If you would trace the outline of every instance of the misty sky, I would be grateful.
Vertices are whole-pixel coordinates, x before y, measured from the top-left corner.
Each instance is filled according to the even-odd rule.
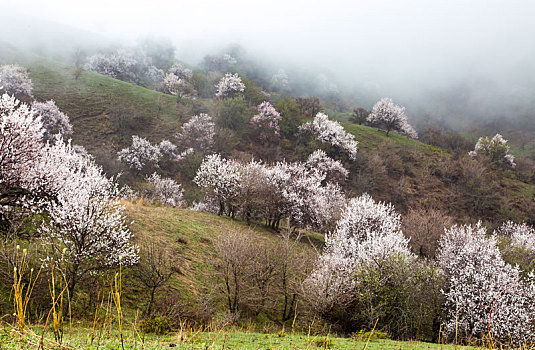
[[[381,0],[349,1],[260,1],[244,0],[219,1],[197,0],[193,1],[135,0],[124,1],[104,0],[81,1],[65,0],[18,0],[8,2],[18,11],[114,37],[135,38],[149,34],[166,36],[177,42],[192,41],[210,44],[220,42],[237,42],[268,51],[295,53],[301,51],[315,60],[336,55],[347,61],[358,58],[388,62],[398,59],[403,61],[423,55],[429,59],[441,61],[482,58],[490,53],[488,60],[511,60],[512,56],[522,60],[533,48],[535,2],[528,0]],[[506,53],[501,47],[515,50]]]
[[[245,47],[249,53],[288,65],[309,67],[330,73],[343,88],[351,88],[352,82],[358,81],[360,86],[372,86],[378,94],[395,96],[409,101],[423,91],[443,88],[463,79],[483,79],[490,84],[500,85],[500,91],[505,94],[526,88],[526,84],[534,84],[535,22],[535,0],[410,0],[302,1],[276,0],[268,1],[236,0],[224,1],[192,0],[185,1],[141,0],[120,1],[106,0],[79,1],[67,0],[7,0],[16,12],[80,28],[117,40],[132,40],[150,34],[169,38],[178,46],[177,55],[183,59],[198,59],[215,47],[221,47],[231,43],[237,43]]]

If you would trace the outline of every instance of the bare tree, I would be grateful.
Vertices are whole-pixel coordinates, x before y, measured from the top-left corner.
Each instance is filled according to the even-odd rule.
[[[302,286],[303,282],[311,271],[313,264],[317,257],[314,251],[306,249],[300,246],[301,235],[292,236],[291,231],[281,231],[281,239],[277,242],[278,248],[277,262],[279,273],[277,286],[278,298],[283,297],[279,307],[280,320],[283,322],[290,320],[295,314],[298,300],[302,293]]]
[[[296,99],[296,103],[299,105],[300,113],[308,117],[314,117],[318,112],[322,112],[323,111],[323,107],[320,102],[320,99],[317,97],[300,97]]]
[[[223,283],[223,293],[226,299],[228,307],[228,311],[233,314],[237,314],[240,310],[245,292],[248,275],[249,265],[252,259],[251,248],[253,244],[251,236],[241,231],[237,230],[235,231],[227,232],[219,235],[215,245],[215,249],[220,259],[216,267],[219,276]]]
[[[352,114],[350,118],[349,116],[349,122],[360,125],[366,122],[370,112],[365,109],[361,107],[359,107],[354,109]]]
[[[140,247],[140,253],[139,251],[140,260],[133,270],[134,277],[148,290],[149,296],[149,301],[147,307],[146,314],[149,318],[152,314],[155,301],[156,291],[165,285],[170,279],[174,273],[181,272],[180,271],[173,261],[168,250],[158,243],[152,242],[150,243],[146,243]]]
[[[277,246],[272,242],[256,242],[256,244],[251,246],[251,263],[249,267],[248,282],[251,286],[252,290],[248,295],[247,302],[257,314],[264,311],[273,294],[280,261],[277,258]]]
[[[78,48],[74,51],[74,52],[72,57],[75,68],[74,76],[76,81],[81,75],[82,75],[87,55],[86,54],[82,49]]]
[[[414,253],[427,258],[431,259],[435,257],[439,239],[444,233],[444,228],[450,228],[454,223],[453,218],[444,214],[442,211],[434,209],[411,209],[403,219],[402,229],[405,235],[410,238],[409,246]]]

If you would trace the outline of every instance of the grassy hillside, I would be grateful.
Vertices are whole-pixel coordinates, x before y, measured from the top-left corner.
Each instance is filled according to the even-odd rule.
[[[525,220],[531,218],[535,187],[518,179],[513,171],[470,160],[465,154],[451,154],[445,150],[393,133],[388,138],[384,131],[365,126],[343,123],[346,130],[354,135],[359,144],[359,152],[356,161],[345,159],[344,164],[351,173],[343,187],[348,197],[368,192],[377,200],[392,202],[400,213],[405,214],[416,208],[434,208],[442,210],[460,222],[473,221],[482,218],[492,224],[512,218]],[[216,101],[204,99],[177,101],[175,97],[91,72],[85,72],[76,80],[73,66],[30,55],[23,55],[7,46],[0,49],[0,63],[16,63],[29,68],[36,99],[42,101],[53,99],[63,112],[69,115],[74,128],[73,143],[85,146],[110,174],[126,168],[116,162],[116,151],[130,144],[131,135],[140,135],[154,142],[172,138],[188,116],[204,111],[217,112]],[[169,281],[158,291],[156,299],[161,314],[176,320],[190,319],[203,321],[203,315],[209,315],[210,325],[236,323],[244,328],[245,323],[229,322],[224,291],[225,283],[218,268],[222,259],[215,250],[218,236],[237,231],[244,232],[258,250],[251,250],[250,255],[255,257],[270,249],[260,243],[268,242],[281,251],[281,236],[259,224],[249,226],[238,220],[189,210],[157,206],[140,201],[125,203],[136,242],[146,251],[149,244],[156,243],[169,253],[164,262],[174,273]],[[213,346],[249,348],[308,348],[312,346],[326,347],[325,339],[301,335],[308,330],[298,326],[300,335],[288,335],[283,332],[268,336],[258,333],[199,333],[186,339],[173,335],[161,338],[148,338],[156,347],[170,343],[190,342],[191,348],[209,348]],[[301,301],[287,303],[287,294],[278,294],[269,311],[256,311],[252,308],[239,310],[248,316],[249,331],[271,330],[292,324],[292,319],[284,316],[288,305],[297,307]],[[127,322],[136,323],[139,310],[146,310],[151,292],[135,279],[140,265],[124,270],[124,291],[122,296]],[[110,288],[109,282],[116,272],[112,270],[111,275],[86,279],[73,307],[76,317],[91,319],[95,307]],[[302,142],[301,137],[291,136],[277,159],[305,157],[318,147],[324,147],[316,140]],[[228,153],[246,160],[258,155],[253,151],[264,146],[242,130],[231,135],[242,137]],[[322,236],[307,232],[294,250],[311,255],[322,245]],[[189,164],[190,169],[160,169],[177,179],[188,170],[190,180],[202,156],[196,153],[198,163]],[[366,347],[362,341],[350,338],[330,340],[339,348]],[[295,279],[306,275],[313,262],[303,258]],[[87,340],[74,329],[71,335],[78,346],[87,348]],[[369,348],[391,347],[402,348],[407,344],[381,341]],[[284,298],[283,317],[273,311]],[[128,180],[143,181],[143,175],[131,172]],[[80,333],[87,338],[89,325],[83,323]],[[426,348],[422,343],[410,343],[406,348]],[[297,260],[284,255],[279,255],[282,262]],[[252,281],[244,285],[250,290],[256,289]],[[325,333],[319,325],[312,333]],[[139,340],[139,335],[130,334],[129,339]],[[255,265],[259,260],[246,260],[249,265]],[[184,182],[184,187],[193,187],[192,181]],[[7,345],[17,349],[17,343]],[[248,277],[257,275],[249,271]],[[170,313],[166,306],[174,307]]]
[[[246,232],[249,237],[259,244],[263,241],[270,241],[277,245],[281,238],[280,234],[266,228],[262,225],[248,225],[240,220],[190,210],[150,205],[141,200],[137,202],[125,202],[129,219],[133,221],[131,228],[137,242],[141,245],[156,243],[170,251],[170,263],[178,272],[172,278],[165,288],[166,292],[161,295],[173,293],[186,303],[195,303],[214,292],[215,284],[214,267],[217,263],[218,259],[214,246],[217,240],[218,235],[224,235],[236,231]],[[321,246],[323,237],[317,234],[304,232],[300,245],[301,249],[313,253],[315,248]],[[134,289],[130,294],[130,304],[142,308],[148,295]]]
[[[74,130],[72,137],[74,143],[83,145],[89,152],[98,156],[106,156],[114,158],[116,151],[130,144],[132,134],[148,137],[152,141],[159,141],[165,138],[171,138],[179,129],[182,118],[195,113],[195,108],[205,102],[183,99],[183,103],[177,104],[176,97],[115,79],[89,71],[84,71],[78,79],[74,78],[75,68],[67,64],[28,54],[24,54],[3,45],[0,49],[0,63],[15,63],[28,68],[33,84],[33,92],[35,99],[42,101],[53,99],[61,110],[69,116]]]
[[[210,110],[215,101],[204,99],[190,100],[184,99],[178,104],[175,97],[91,72],[86,71],[76,80],[74,74],[74,67],[40,57],[21,53],[4,45],[0,50],[0,63],[17,63],[29,68],[34,87],[35,99],[43,101],[53,98],[61,110],[68,114],[74,127],[73,142],[85,146],[110,174],[126,169],[116,161],[116,151],[130,144],[132,134],[146,137],[154,143],[166,139],[172,139],[185,119],[196,113]],[[446,151],[393,133],[387,138],[384,132],[369,127],[345,123],[345,128],[359,140],[360,155],[352,175],[353,179],[346,185],[346,190],[351,196],[367,191],[379,199],[394,202],[402,212],[411,207],[434,207],[444,210],[462,218],[467,212],[452,199],[456,179],[465,175],[452,175],[453,180],[445,178],[443,172],[453,157]],[[490,171],[488,176],[493,177],[497,185],[482,195],[498,194],[502,213],[497,218],[496,211],[481,210],[488,220],[512,217],[526,219],[525,213],[530,211],[535,186],[520,181],[511,173]],[[369,159],[376,155],[380,157],[385,168],[385,174],[377,177],[370,167],[377,166],[369,163]],[[182,183],[188,191],[188,200],[197,195],[190,183]],[[195,169],[187,169],[189,178]],[[344,118],[339,114],[333,117]]]
[[[176,260],[172,262],[181,271],[174,279],[171,284],[177,291],[185,296],[192,297],[198,296],[202,289],[210,285],[207,281],[213,273],[213,264],[216,259],[214,245],[217,235],[237,230],[245,230],[257,240],[268,239],[277,239],[276,233],[266,230],[261,226],[248,226],[243,222],[226,217],[184,209],[146,205],[141,202],[135,203],[127,202],[127,210],[129,219],[133,220],[132,231],[139,243],[155,242],[163,244],[166,248],[171,249]]]
[[[395,147],[404,148],[408,148],[416,150],[428,157],[434,158],[439,157],[449,156],[448,152],[440,148],[425,144],[411,138],[391,132],[387,138],[385,131],[372,127],[347,123],[343,123],[344,128],[349,132],[354,135],[359,142],[359,149],[366,153],[371,153],[380,145],[386,142],[391,142]]]

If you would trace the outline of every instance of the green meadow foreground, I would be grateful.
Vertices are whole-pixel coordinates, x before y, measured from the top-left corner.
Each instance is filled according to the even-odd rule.
[[[165,348],[186,349],[306,349],[420,349],[476,349],[472,347],[450,345],[444,345],[420,342],[404,342],[385,339],[379,339],[373,336],[368,340],[369,334],[366,334],[352,338],[342,338],[327,336],[318,336],[296,333],[287,333],[267,334],[255,332],[235,331],[231,330],[210,332],[200,332],[188,331],[172,333],[160,336],[138,333],[133,330],[126,330],[124,334],[124,349],[161,349]],[[45,339],[53,339],[53,335],[50,331],[45,334],[44,349],[122,349],[119,332],[115,330],[111,332],[96,332],[92,334],[92,329],[75,326],[71,329],[66,329],[62,345],[53,342],[49,342]],[[1,329],[0,340],[1,349],[37,349],[40,344],[42,329],[35,328],[36,336],[22,335],[6,326]]]

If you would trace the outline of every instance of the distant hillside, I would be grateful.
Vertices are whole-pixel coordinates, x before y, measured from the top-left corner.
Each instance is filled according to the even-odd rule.
[[[387,138],[384,132],[370,127],[345,123],[345,128],[359,140],[360,156],[364,158],[364,166],[357,161],[357,169],[353,174],[353,188],[359,193],[366,191],[381,200],[393,202],[399,210],[437,208],[449,213],[461,221],[475,221],[482,219],[494,222],[505,220],[535,220],[532,215],[535,187],[532,183],[526,183],[519,180],[516,174],[510,170],[495,169],[474,162],[463,154],[452,154],[441,148],[428,145],[403,136],[393,134]],[[379,164],[369,161],[374,159],[374,155],[379,156]],[[367,184],[371,190],[366,189]]]
[[[431,146],[396,134],[386,137],[384,133],[374,128],[346,123],[344,127],[355,136],[359,143],[360,153],[356,162],[345,163],[351,173],[344,189],[350,196],[368,192],[378,199],[393,202],[401,212],[407,212],[411,208],[438,208],[464,221],[482,218],[492,222],[509,219],[524,220],[535,220],[532,216],[534,185],[522,182],[513,172],[476,166],[440,148]],[[4,44],[0,50],[0,63],[17,63],[28,68],[34,85],[34,96],[38,100],[54,99],[62,111],[69,115],[74,128],[73,142],[85,146],[104,167],[108,173],[113,174],[127,169],[116,161],[116,152],[131,143],[131,135],[140,135],[154,142],[172,138],[183,122],[192,115],[202,112],[212,112],[215,102],[209,99],[183,100],[177,104],[176,97],[158,92],[85,70],[77,80],[74,76],[74,67],[33,55],[24,54]],[[282,152],[293,152],[297,149],[295,154],[280,154],[281,159],[305,158],[312,151],[309,146],[286,144]],[[196,169],[182,169],[188,172],[188,176],[177,177],[189,191],[188,199],[195,199],[196,192],[190,181]],[[252,140],[242,139],[240,153],[252,152],[258,145],[249,150]],[[334,115],[342,120],[348,117],[347,112]],[[135,174],[130,174],[128,179],[144,180]]]

